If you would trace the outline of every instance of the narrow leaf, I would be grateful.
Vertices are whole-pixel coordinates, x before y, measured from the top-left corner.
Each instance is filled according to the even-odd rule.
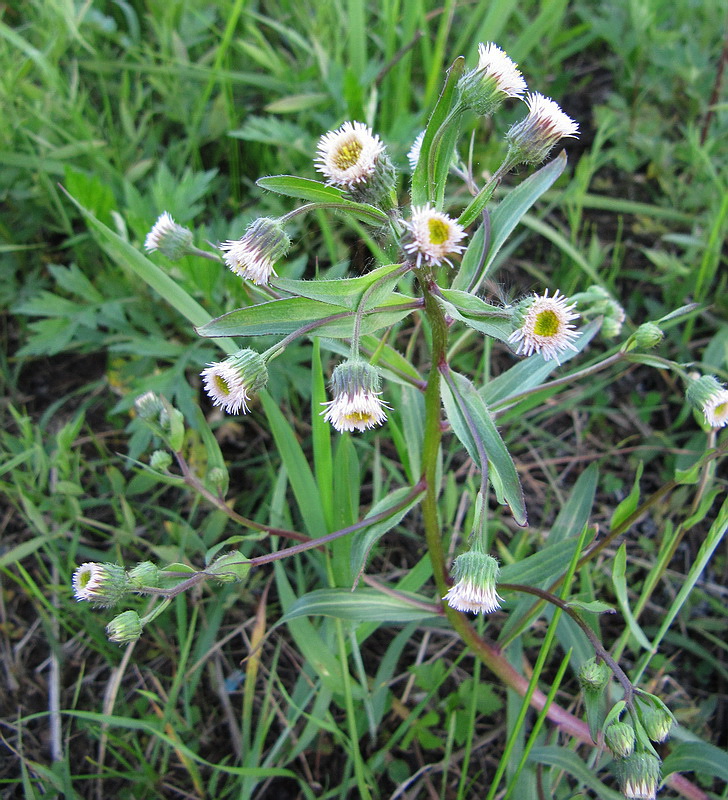
[[[612,576],[615,593],[621,612],[627,623],[631,633],[637,640],[642,647],[650,653],[652,650],[652,646],[635,619],[631,611],[629,603],[626,580],[626,545],[623,543],[619,548],[614,558]]]
[[[442,297],[438,301],[447,314],[472,328],[506,343],[513,330],[510,313],[501,307],[490,305],[471,293],[455,290],[441,290]]]
[[[261,188],[286,196],[313,202],[336,202],[344,199],[344,194],[342,190],[319,181],[288,175],[260,177],[256,183]]]
[[[388,595],[373,589],[363,588],[353,592],[347,589],[322,589],[311,592],[298,599],[288,610],[280,622],[287,622],[300,616],[321,615],[354,622],[388,622],[401,623],[431,618],[437,616],[437,612],[428,598],[411,593],[399,593],[413,601],[409,602],[403,598]]]

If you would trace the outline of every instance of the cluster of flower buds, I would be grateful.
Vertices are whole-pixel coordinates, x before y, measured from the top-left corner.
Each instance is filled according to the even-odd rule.
[[[601,333],[604,338],[611,339],[619,335],[626,317],[623,307],[615,300],[611,296],[607,290],[598,285],[592,285],[584,291],[571,296],[571,301],[577,305],[580,314],[585,321],[598,317],[602,317]]]
[[[250,562],[240,552],[230,552],[216,557],[202,573],[187,569],[183,573],[161,570],[151,561],[141,562],[128,571],[122,566],[112,563],[86,562],[75,570],[72,579],[73,594],[77,601],[84,601],[100,607],[116,607],[131,594],[154,594],[162,596],[173,596],[176,585],[192,576],[211,578],[223,583],[244,581],[250,569]],[[113,618],[106,627],[108,640],[121,644],[134,642],[139,639],[145,626],[158,615],[163,606],[159,606],[142,618],[135,610],[127,610]]]

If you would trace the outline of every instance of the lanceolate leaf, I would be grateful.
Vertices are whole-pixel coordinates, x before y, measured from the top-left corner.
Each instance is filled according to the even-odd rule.
[[[723,750],[711,744],[700,741],[685,741],[678,744],[663,761],[662,770],[664,777],[674,772],[694,772],[702,777],[708,775],[716,777],[725,782],[728,781],[728,754]]]
[[[455,290],[441,290],[442,298],[437,299],[448,314],[474,329],[505,342],[513,331],[509,313],[501,307],[494,306],[467,292]]]
[[[402,266],[396,263],[378,268],[360,277],[334,280],[295,280],[278,278],[273,281],[274,286],[294,295],[340,306],[355,310],[359,307],[364,292],[371,287],[374,283],[378,284],[373,291],[372,303],[375,302],[381,286],[387,292],[400,276],[394,273]]]
[[[580,782],[594,791],[601,800],[623,800],[622,794],[604,785],[597,777],[593,769],[584,763],[577,754],[559,746],[549,745],[532,748],[529,756],[529,762],[557,767],[567,772]]]
[[[302,297],[275,300],[236,310],[215,319],[197,329],[197,333],[204,337],[235,336],[256,336],[274,334],[288,334],[307,326],[318,334],[336,337],[347,337],[351,335],[354,323],[354,313],[344,307]],[[363,318],[361,328],[362,333],[369,333],[396,323],[412,311],[410,298],[393,292],[385,303],[366,313]]]
[[[506,240],[532,205],[548,190],[563,172],[567,161],[564,151],[558,156],[510,191],[490,214],[490,243],[487,256],[479,274],[474,272],[480,262],[480,258],[467,259],[467,250],[462,263],[467,263],[470,269],[461,269],[453,283],[453,289],[477,289],[491,269],[495,258]],[[482,226],[472,238],[468,250],[475,248],[479,254],[483,247]]]
[[[264,189],[283,195],[312,202],[336,202],[344,199],[344,194],[342,190],[319,181],[288,175],[265,176],[257,180],[257,185]]]
[[[400,593],[405,597],[391,596],[373,589],[363,588],[353,592],[347,589],[324,589],[311,592],[298,599],[281,619],[280,623],[287,622],[298,617],[312,615],[322,615],[355,622],[389,622],[400,623],[436,617],[437,613],[429,599],[412,593]],[[410,602],[403,598],[410,598]]]
[[[509,505],[516,521],[520,525],[526,525],[527,519],[522,489],[513,461],[490,415],[489,410],[473,385],[467,378],[446,368],[443,372],[443,398],[446,415],[452,426],[454,432],[466,448],[470,456],[482,470],[488,466],[493,471],[489,475],[499,501]]]

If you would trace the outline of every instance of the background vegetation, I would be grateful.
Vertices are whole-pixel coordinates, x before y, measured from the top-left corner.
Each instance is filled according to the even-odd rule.
[[[568,149],[567,173],[512,236],[488,294],[514,296],[544,284],[572,294],[598,282],[626,305],[628,329],[695,300],[699,311],[667,328],[659,353],[728,379],[728,335],[724,241],[728,219],[728,110],[720,81],[726,58],[726,9],[720,0],[546,0],[332,2],[156,0],[34,0],[3,6],[0,22],[0,153],[3,386],[0,479],[6,504],[0,516],[0,659],[6,691],[0,695],[0,791],[6,797],[359,797],[363,775],[375,797],[472,797],[487,790],[520,704],[442,627],[411,624],[344,631],[345,649],[332,619],[302,618],[265,636],[295,597],[327,583],[328,563],[318,552],[254,573],[246,586],[209,587],[194,597],[180,596],[137,645],[124,650],[105,640],[106,614],[75,604],[70,592],[71,571],[82,561],[200,560],[211,544],[241,531],[190,488],[144,471],[152,443],[131,412],[134,398],[146,390],[160,391],[186,414],[189,460],[204,459],[199,407],[211,423],[230,468],[229,499],[238,513],[266,523],[303,529],[298,466],[311,460],[311,396],[322,376],[307,347],[291,348],[272,365],[270,391],[292,448],[286,457],[259,405],[249,417],[224,419],[200,397],[198,370],[218,354],[188,324],[103,252],[58,184],[137,247],[162,209],[212,242],[239,236],[248,220],[290,208],[254,185],[263,173],[314,175],[311,159],[318,136],[347,119],[371,120],[401,165],[436,98],[447,66],[460,53],[473,61],[479,41],[497,41],[520,66],[529,82],[557,100],[584,132]],[[648,640],[655,637],[718,514],[727,478],[715,465],[690,471],[700,455],[726,438],[701,429],[670,372],[632,365],[557,394],[554,390],[504,411],[497,421],[516,458],[530,513],[530,528],[518,530],[505,513],[494,517],[494,539],[504,564],[536,551],[551,528],[584,518],[605,531],[629,518],[627,575],[630,603]],[[602,620],[602,635],[632,673],[646,666],[642,684],[668,702],[682,726],[676,739],[727,744],[726,551],[721,547],[649,659],[619,615]],[[406,410],[399,405],[384,433],[332,440],[335,481],[327,490],[336,528],[354,522],[388,490],[412,477],[403,442]],[[552,732],[540,737],[517,796],[592,797],[614,797],[614,783],[588,748],[575,752]],[[359,274],[371,265],[379,247],[363,228],[322,216],[298,231],[286,277]],[[225,269],[187,259],[163,267],[215,315],[249,302],[248,289]],[[419,520],[415,514],[382,540],[371,573],[427,581]],[[475,489],[469,463],[451,438],[441,512],[454,551],[471,518],[455,487]],[[704,796],[726,797],[726,769],[716,750],[701,761],[680,762]],[[473,122],[476,169],[496,168],[511,110],[498,116],[495,130]],[[506,349],[492,353],[474,335],[459,342],[459,356],[472,372],[491,364],[497,375],[513,363]],[[596,567],[578,576],[584,592],[615,603],[610,550]],[[510,650],[519,669],[539,651],[545,623],[543,616]],[[580,713],[577,682],[569,671],[556,701]],[[245,545],[258,555],[275,545],[250,538]],[[488,621],[493,639],[508,617]],[[503,786],[515,787],[514,757]]]

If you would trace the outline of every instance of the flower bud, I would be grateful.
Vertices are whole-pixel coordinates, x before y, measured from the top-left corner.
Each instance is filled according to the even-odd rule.
[[[285,256],[290,248],[291,242],[279,220],[268,218],[259,218],[248,227],[241,239],[222,243],[219,247],[224,253],[223,259],[230,270],[242,278],[248,279],[257,285],[267,285],[271,276],[275,274],[275,263]]]
[[[169,468],[173,460],[171,454],[163,450],[155,450],[150,457],[150,466],[154,469],[161,472],[166,472]]]
[[[660,705],[649,704],[640,707],[640,720],[647,734],[652,741],[657,742],[664,742],[669,738],[669,734],[674,722],[674,717],[669,711]]]
[[[250,570],[250,563],[239,551],[234,551],[220,556],[207,567],[206,572],[214,577],[221,582],[225,583],[232,582],[240,582],[245,580]]]
[[[456,582],[449,590],[444,598],[451,607],[459,611],[475,613],[490,613],[498,610],[502,599],[497,593],[497,584],[500,571],[498,563],[495,558],[478,550],[472,550],[457,557],[453,565],[452,572],[453,577]]]
[[[525,119],[511,127],[505,136],[509,146],[508,162],[519,163],[537,164],[542,162],[557,142],[566,137],[578,137],[579,125],[562,111],[556,102],[536,92],[527,95],[525,99],[529,112]]]
[[[493,43],[481,44],[479,46],[479,62],[477,68],[467,72],[459,79],[458,88],[462,107],[470,109],[478,115],[488,116],[495,112],[506,97],[520,98],[526,90],[527,86],[517,66],[502,49]]]
[[[148,392],[137,397],[134,404],[138,416],[142,419],[151,421],[152,420],[157,421],[160,415],[164,410],[164,406],[160,398],[153,392]]]
[[[632,800],[655,800],[656,793],[660,778],[660,760],[652,753],[645,751],[637,751],[617,763],[618,777],[624,796]]]
[[[126,574],[132,586],[136,590],[141,590],[147,587],[159,587],[159,582],[160,570],[152,561],[145,561],[138,564]]]
[[[633,753],[636,739],[635,732],[632,726],[625,722],[615,722],[607,727],[604,735],[605,743],[614,756],[618,758],[625,758]]]
[[[99,606],[111,607],[119,603],[131,589],[130,583],[123,567],[115,564],[109,563],[86,562],[75,570],[72,581],[74,595],[78,601],[87,601]]]
[[[647,322],[638,327],[634,334],[634,340],[637,346],[644,349],[649,349],[658,345],[664,337],[663,331],[655,324],[651,322]]]
[[[145,248],[148,252],[159,251],[172,260],[177,260],[192,252],[193,235],[191,231],[175,223],[170,214],[165,211],[160,216],[146,238],[145,243]]]
[[[109,641],[121,644],[130,643],[139,639],[143,631],[142,621],[136,611],[129,610],[117,616],[110,621],[106,627],[106,630]]]
[[[597,661],[596,657],[593,657],[583,663],[579,671],[579,681],[584,691],[599,694],[603,691],[609,680],[611,673],[610,669],[604,661]]]

